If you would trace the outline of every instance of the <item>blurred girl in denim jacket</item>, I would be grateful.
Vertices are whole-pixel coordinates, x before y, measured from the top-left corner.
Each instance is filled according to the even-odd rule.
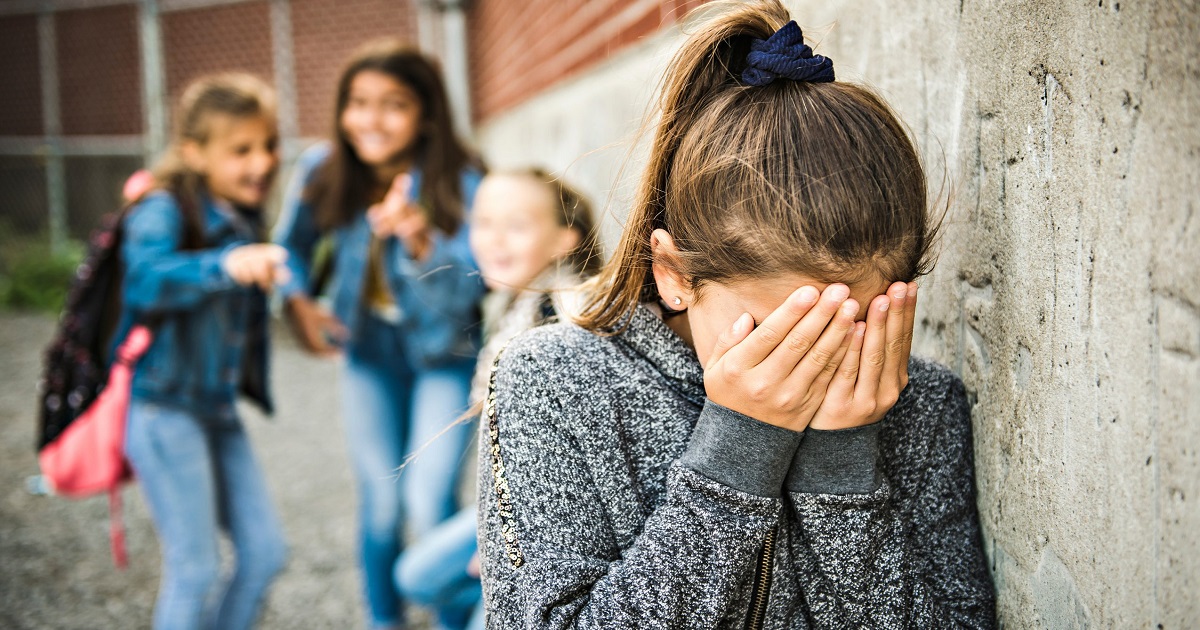
[[[402,548],[402,520],[408,534],[419,537],[456,511],[455,489],[471,429],[464,423],[448,428],[465,409],[478,338],[477,302],[484,291],[468,246],[466,217],[482,172],[477,162],[455,136],[441,76],[435,66],[419,53],[391,40],[370,43],[351,59],[338,84],[334,141],[308,150],[300,159],[276,229],[276,240],[288,250],[291,279],[282,290],[290,320],[303,345],[318,355],[345,350],[341,405],[360,499],[360,550],[370,622],[377,627],[394,627],[403,623],[403,610],[390,576]],[[314,254],[321,240],[332,236],[328,292],[332,313],[314,302],[309,279],[325,274],[314,270]],[[410,453],[430,443],[397,480],[396,472]]]
[[[272,404],[267,390],[267,337],[265,293],[286,276],[284,249],[260,241],[261,211],[278,166],[275,109],[270,88],[248,75],[230,74],[201,78],[185,90],[176,120],[176,135],[167,157],[154,172],[155,184],[127,214],[122,254],[126,267],[122,329],[136,322],[150,324],[155,340],[135,368],[125,447],[155,522],[163,558],[161,583],[154,616],[154,628],[246,628],[252,626],[264,593],[287,557],[280,523],[234,406],[240,388],[269,413]],[[221,581],[218,529],[226,530],[237,558],[232,574]]]

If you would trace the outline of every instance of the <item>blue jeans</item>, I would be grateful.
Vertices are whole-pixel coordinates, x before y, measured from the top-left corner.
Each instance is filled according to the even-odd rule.
[[[280,521],[271,503],[265,481],[240,422],[207,422],[189,412],[136,399],[131,402],[125,447],[158,532],[162,556],[162,575],[154,616],[154,628],[160,630],[193,628],[244,629],[252,626],[268,586],[285,563],[287,554]],[[236,568],[223,581],[220,576],[219,532],[222,528],[229,534],[236,556]]]
[[[359,493],[359,546],[370,622],[379,627],[397,625],[404,619],[400,598],[393,585],[392,572],[403,546],[404,535],[418,538],[458,511],[456,495],[464,453],[473,432],[474,422],[453,423],[465,413],[474,360],[465,360],[434,369],[414,371],[405,356],[399,328],[366,314],[353,344],[348,348],[342,382],[342,413],[348,436],[348,445]]]
[[[401,595],[413,602],[434,609],[441,626],[449,630],[483,630],[482,592],[480,578],[468,573],[467,567],[477,550],[477,510],[472,507],[464,509],[405,551],[396,566],[395,579]]]

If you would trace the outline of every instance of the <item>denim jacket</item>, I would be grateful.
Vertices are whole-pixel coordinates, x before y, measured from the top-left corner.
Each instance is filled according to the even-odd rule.
[[[183,216],[176,200],[166,192],[151,193],[125,216],[122,256],[125,267],[122,316],[116,339],[120,340],[134,323],[151,323],[155,340],[136,366],[131,390],[136,398],[187,409],[208,420],[235,421],[235,402],[240,389],[270,414],[273,407],[268,388],[268,314],[265,295],[258,289],[239,286],[221,267],[222,256],[233,247],[257,241],[256,217],[248,217],[218,208],[210,199],[203,200],[203,250],[182,250]]]
[[[397,324],[401,329],[405,355],[413,369],[432,367],[456,360],[474,359],[478,348],[478,307],[484,288],[469,248],[466,223],[452,236],[435,231],[430,256],[426,261],[417,261],[410,257],[398,238],[387,238],[383,244],[384,275],[400,312]],[[287,188],[280,217],[275,229],[274,240],[288,250],[292,281],[280,288],[282,298],[307,291],[315,246],[324,235],[317,225],[313,207],[304,197],[305,189],[330,153],[329,145],[321,144],[304,152],[297,161],[295,172]],[[333,314],[350,330],[350,345],[372,341],[359,339],[361,318],[364,313],[363,298],[371,233],[364,208],[353,220],[332,230],[333,267],[328,289]],[[471,168],[463,172],[460,179],[465,207],[469,210],[482,175]],[[421,186],[421,170],[415,166],[410,172],[414,197]]]

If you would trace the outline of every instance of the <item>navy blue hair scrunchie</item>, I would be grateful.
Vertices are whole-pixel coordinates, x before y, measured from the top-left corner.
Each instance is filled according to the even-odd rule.
[[[835,81],[832,59],[820,55],[814,55],[812,49],[804,43],[802,31],[795,21],[790,21],[766,40],[755,39],[751,46],[751,51],[747,56],[747,67],[742,74],[742,81],[751,86],[766,86],[777,78],[784,78],[799,82],[822,83]]]

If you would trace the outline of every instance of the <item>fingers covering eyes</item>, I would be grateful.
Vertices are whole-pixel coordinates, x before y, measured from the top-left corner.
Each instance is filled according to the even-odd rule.
[[[908,285],[904,283],[895,283],[888,289],[887,296],[890,301],[886,324],[886,338],[884,373],[884,378],[898,373],[901,368],[901,362],[907,363],[907,355],[906,350],[911,342],[911,328],[905,329],[906,321],[911,321],[906,317],[908,290]]]
[[[807,286],[796,290],[756,328],[749,335],[744,342],[738,345],[736,355],[730,357],[741,369],[749,369],[761,363],[770,356],[787,336],[794,334],[793,329],[813,311],[820,295],[815,288]],[[831,316],[836,308],[836,303],[830,308],[825,298],[821,296],[822,304],[816,308],[824,306]],[[811,338],[815,339],[824,325],[824,323],[811,334]],[[803,342],[794,339],[791,344],[798,345]],[[790,364],[786,370],[791,370]]]
[[[802,387],[818,381],[832,375],[844,357],[846,345],[849,341],[848,333],[854,326],[854,318],[858,310],[858,303],[853,300],[845,300],[836,311],[831,321],[825,323],[818,339],[797,363],[794,359],[791,379],[796,381],[795,386]]]

